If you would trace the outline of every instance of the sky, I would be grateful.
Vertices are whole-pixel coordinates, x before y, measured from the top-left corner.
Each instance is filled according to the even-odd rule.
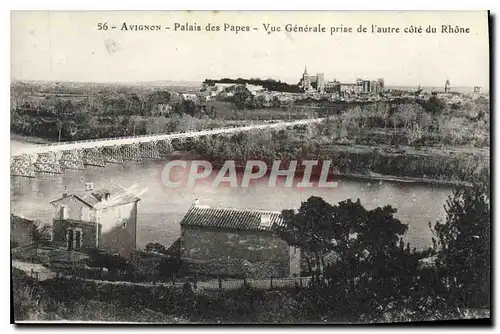
[[[227,77],[270,78],[297,84],[306,66],[310,74],[324,73],[325,79],[353,83],[357,77],[371,79],[384,78],[386,85],[406,85],[443,86],[447,79],[455,86],[474,86],[489,87],[489,55],[487,11],[469,12],[288,12],[153,12],[143,11],[43,12],[13,11],[11,15],[11,79],[19,80],[102,82],[197,81]],[[286,24],[316,26],[320,24],[327,30],[323,33],[285,32]],[[161,31],[125,31],[121,29],[124,23],[128,26],[138,24],[161,26]],[[212,26],[249,26],[251,31],[204,31],[208,23]],[[441,24],[470,28],[469,34],[441,34]],[[425,28],[430,25],[437,28],[437,34],[403,33],[403,29],[412,26]],[[372,26],[400,28],[402,32],[389,34],[371,32]],[[200,26],[201,31],[174,31],[174,24]],[[330,33],[330,27],[340,26],[353,28],[353,33]],[[269,34],[264,30],[264,24],[282,28]],[[355,32],[360,25],[367,27],[367,34]],[[98,30],[98,23],[107,23],[108,30]]]

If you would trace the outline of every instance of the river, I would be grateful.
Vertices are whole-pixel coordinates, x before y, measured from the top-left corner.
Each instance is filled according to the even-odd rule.
[[[427,223],[445,219],[444,203],[452,188],[416,184],[383,182],[371,182],[364,180],[339,180],[336,188],[287,188],[279,185],[273,188],[267,188],[267,181],[249,188],[211,187],[210,183],[199,183],[194,188],[168,189],[161,180],[162,170],[167,160],[163,161],[147,161],[140,163],[131,162],[120,165],[111,164],[104,168],[88,167],[81,171],[67,171],[58,175],[42,174],[34,178],[11,177],[11,213],[32,219],[39,219],[44,222],[50,222],[52,213],[50,202],[61,197],[66,186],[69,192],[82,193],[85,182],[92,182],[95,188],[110,188],[117,185],[127,187],[137,184],[140,189],[147,188],[138,205],[138,247],[143,247],[150,242],[158,242],[167,246],[173,243],[180,235],[180,221],[196,198],[204,205],[214,206],[276,210],[296,208],[311,195],[320,196],[332,204],[350,198],[354,201],[359,198],[364,206],[369,209],[389,204],[397,209],[396,217],[409,226],[405,239],[414,247],[420,248],[431,245],[431,234]],[[12,145],[23,145],[18,142]]]

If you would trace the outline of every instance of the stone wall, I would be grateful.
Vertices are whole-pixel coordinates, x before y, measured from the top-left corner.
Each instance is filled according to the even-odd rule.
[[[289,245],[278,236],[267,232],[259,232],[189,227],[183,227],[181,238],[181,253],[187,265],[188,270],[205,274],[228,276],[249,277],[284,277],[289,276]]]
[[[81,201],[74,196],[69,195],[64,197],[53,203],[53,217],[56,219],[65,219],[76,220],[93,221],[92,217],[91,209]],[[64,213],[65,211],[64,217],[62,214],[62,210],[63,206],[65,208]]]
[[[35,225],[33,221],[16,216],[11,214],[11,233],[10,231],[11,242],[15,242],[19,246],[23,246],[28,245],[32,243],[32,239],[30,235],[32,226]]]
[[[54,220],[52,229],[53,235],[52,243],[57,246],[67,247],[67,228],[82,228],[81,245],[81,249],[88,249],[96,247],[96,237],[95,226],[85,223],[76,221],[66,220]]]
[[[217,277],[244,278],[268,278],[272,277],[277,278],[288,276],[288,270],[287,263],[274,261],[266,261],[250,262],[246,260],[238,259],[225,259],[203,260],[198,260],[183,258],[183,270],[186,274],[193,273],[205,276]]]
[[[98,217],[101,228],[99,235],[99,248],[111,254],[118,253],[122,258],[130,259],[132,252],[136,250],[137,228],[137,202],[133,202],[104,209],[98,211]]]

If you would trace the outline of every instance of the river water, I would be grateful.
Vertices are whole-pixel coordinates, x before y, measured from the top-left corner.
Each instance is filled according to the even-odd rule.
[[[414,247],[420,248],[431,245],[431,235],[427,223],[445,219],[444,205],[447,196],[451,194],[451,188],[417,184],[382,182],[359,180],[339,180],[336,188],[287,188],[279,184],[273,188],[268,188],[266,180],[249,188],[212,187],[210,183],[197,183],[196,187],[174,189],[166,187],[161,180],[163,168],[168,159],[163,161],[146,161],[142,163],[129,162],[121,165],[109,165],[105,168],[89,167],[81,171],[67,171],[58,175],[40,175],[33,179],[18,177],[11,177],[11,213],[32,219],[39,219],[44,222],[51,222],[52,211],[50,202],[61,197],[66,185],[69,192],[79,193],[83,191],[85,182],[92,182],[95,188],[111,188],[119,185],[125,187],[136,185],[141,189],[147,189],[138,205],[138,247],[143,247],[150,242],[159,242],[169,247],[180,235],[180,221],[196,198],[204,205],[228,207],[261,209],[278,211],[299,207],[301,202],[313,195],[321,197],[330,203],[335,203],[349,198],[354,201],[359,198],[364,206],[369,209],[385,205],[391,205],[397,209],[396,217],[409,226],[405,239]]]

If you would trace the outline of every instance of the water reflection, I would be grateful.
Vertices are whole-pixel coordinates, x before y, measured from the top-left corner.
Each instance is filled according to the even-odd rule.
[[[271,189],[267,187],[267,180],[255,184],[250,188],[231,188],[223,185],[216,189],[212,188],[211,181],[197,184],[195,188],[186,188],[172,189],[165,187],[161,179],[162,171],[166,161],[149,161],[142,163],[128,163],[121,165],[109,165],[105,168],[89,167],[82,171],[67,171],[59,175],[41,175],[35,179],[15,177],[11,178],[11,212],[30,218],[51,222],[52,209],[49,202],[60,197],[66,185],[70,193],[83,191],[85,182],[93,182],[95,188],[110,188],[117,185],[128,187],[137,184],[141,189],[148,188],[147,192],[142,195],[138,207],[138,246],[142,247],[149,242],[159,242],[169,246],[180,234],[179,222],[195,199],[206,205],[279,210],[298,207],[302,201],[313,195],[322,197],[331,204],[350,198],[353,200],[360,199],[362,204],[369,209],[379,206],[391,205],[397,209],[397,217],[403,222],[409,224],[407,239],[413,246],[420,247],[430,244],[430,232],[428,228],[428,221],[434,222],[445,217],[443,206],[447,197],[451,192],[450,188],[432,187],[424,185],[344,180],[338,180],[337,188],[286,188],[281,185]]]

